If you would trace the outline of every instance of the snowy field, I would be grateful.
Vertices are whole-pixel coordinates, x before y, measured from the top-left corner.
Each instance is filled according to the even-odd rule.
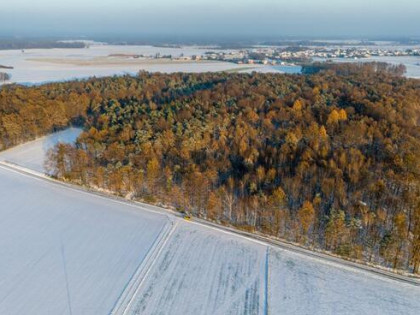
[[[204,227],[188,223],[180,222],[163,252],[156,261],[151,272],[135,297],[128,312],[130,314],[257,314],[264,314],[265,247],[246,240]]]
[[[287,310],[286,314],[311,314],[315,315],[340,314],[392,315],[397,314],[413,315],[419,314],[420,306],[420,289],[411,285],[404,284],[374,276],[364,272],[359,272],[322,261],[279,249],[271,249],[269,257],[269,298],[270,314],[281,314],[283,310]]]
[[[203,61],[198,62],[192,61],[170,61],[161,59],[127,58],[128,55],[143,55],[151,58],[157,54],[164,55],[170,55],[174,57],[200,55],[209,50],[192,46],[176,48],[171,48],[147,46],[134,46],[100,45],[95,44],[89,48],[71,49],[29,49],[24,51],[18,50],[8,50],[0,51],[0,65],[11,66],[15,69],[5,70],[12,75],[11,82],[29,84],[85,78],[93,76],[101,77],[106,76],[127,74],[134,74],[141,70],[145,70],[153,72],[201,72],[241,70],[248,71],[252,70],[278,72],[274,68],[255,65],[251,70],[249,65],[241,65],[225,62]]]
[[[0,314],[18,315],[25,314],[108,314],[111,310],[138,267],[168,221],[165,216],[137,210],[129,206],[69,189],[7,170],[0,168]]]
[[[170,55],[176,58],[182,56],[201,55],[212,49],[192,46],[178,47],[173,48],[167,47],[141,46],[107,45],[92,43],[89,48],[61,49],[29,49],[24,51],[18,50],[6,50],[0,51],[0,65],[11,66],[15,69],[3,70],[12,75],[11,82],[26,84],[38,84],[46,82],[60,81],[86,78],[94,76],[99,77],[128,74],[135,74],[141,70],[153,72],[207,72],[220,71],[249,72],[254,71],[261,72],[294,73],[299,72],[300,67],[292,66],[291,67],[263,65],[240,65],[228,62],[208,61],[173,61],[166,59],[150,59],[157,54],[164,56]],[[350,59],[334,59],[338,62],[358,62],[381,61],[397,64],[402,63],[406,65],[408,77],[420,78],[420,57],[373,57],[371,58],[354,60]],[[129,57],[135,55],[144,57],[137,58]],[[223,50],[228,52],[231,50]]]
[[[0,314],[145,314],[221,314],[367,314],[420,314],[420,288],[333,263],[284,250],[269,247],[262,243],[183,219],[151,206],[136,207],[55,184],[49,181],[22,174],[0,166]],[[5,152],[12,157],[18,158],[21,165],[37,170],[38,164],[25,163],[25,155],[18,152],[39,152],[38,161],[43,160],[41,148],[48,142],[49,147],[61,139],[71,142],[77,135],[76,130],[68,130],[69,134],[55,134]]]
[[[368,315],[397,314],[417,315],[420,308],[420,288],[376,277],[364,272],[359,272],[319,260],[282,250],[271,248],[267,251],[267,246],[232,235],[188,223],[184,223],[179,225],[171,240],[156,261],[152,271],[139,289],[126,314],[294,314],[364,314]]]
[[[58,143],[74,143],[82,131],[80,128],[70,128],[50,135],[12,148],[5,151],[0,152],[0,161],[7,161],[39,172],[44,173],[44,163],[46,155],[49,149],[53,148]]]

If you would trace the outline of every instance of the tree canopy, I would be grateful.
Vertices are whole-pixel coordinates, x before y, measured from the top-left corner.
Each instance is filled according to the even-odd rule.
[[[159,202],[207,219],[329,250],[343,256],[372,262],[395,268],[419,271],[420,223],[420,81],[398,77],[392,72],[364,69],[363,71],[323,72],[307,75],[247,74],[210,73],[200,74],[153,74],[141,72],[135,77],[125,76],[52,84],[29,88],[10,86],[0,90],[0,128],[2,149],[73,123],[82,124],[85,130],[74,145],[59,145],[50,153],[48,165],[57,177],[150,202]]]

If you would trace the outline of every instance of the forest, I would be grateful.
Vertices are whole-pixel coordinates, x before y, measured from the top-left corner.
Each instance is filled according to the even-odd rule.
[[[84,130],[75,145],[58,145],[49,154],[46,167],[57,178],[93,188],[108,191],[128,198],[167,206],[198,217],[252,232],[261,233],[349,258],[419,274],[420,253],[420,80],[403,78],[395,69],[366,65],[343,65],[306,75],[215,73],[189,74],[181,73],[167,74],[139,72],[137,76],[112,77],[26,87],[15,85],[3,86],[0,91],[0,150],[71,125],[83,126]]]
[[[328,62],[315,62],[307,64],[302,64],[302,74],[313,74],[321,72],[332,71],[337,74],[340,75],[362,74],[362,72],[376,73],[380,74],[384,73],[389,74],[396,76],[403,76],[406,72],[406,66],[402,64],[395,65],[383,62],[354,63],[345,63],[339,64],[332,62],[326,61]]]
[[[62,48],[84,48],[86,47],[85,43],[81,42],[69,42],[59,41],[51,39],[39,39],[33,38],[29,39],[19,38],[2,38],[0,42],[0,50],[12,50],[25,49]]]

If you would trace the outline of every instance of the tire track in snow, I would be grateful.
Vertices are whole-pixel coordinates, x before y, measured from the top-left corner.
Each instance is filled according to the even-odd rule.
[[[252,291],[254,286],[255,291],[260,289],[259,282],[260,277],[261,279],[262,269],[266,269],[266,260],[262,258],[258,259],[258,263],[254,266],[253,270],[250,270],[249,274],[255,274],[255,277],[250,278],[246,282],[242,283],[241,287],[226,301],[215,310],[214,314],[228,314],[231,307],[243,297],[243,295],[246,295],[247,291]],[[264,300],[263,307],[267,300],[264,293]],[[259,297],[257,302],[257,306],[259,303]],[[264,287],[267,286],[265,282]]]
[[[64,249],[64,245],[62,240],[60,237],[61,249],[61,253],[63,265],[63,269],[65,278],[66,290],[68,306],[69,310],[69,314],[71,315],[73,314],[71,304],[71,300],[69,283],[68,276],[67,267]]]
[[[268,315],[269,313],[268,297],[269,293],[269,252],[270,248],[268,245],[266,249],[265,266],[265,277],[264,300],[264,315]]]
[[[134,274],[132,278],[127,285],[122,294],[116,303],[110,314],[114,315],[122,315],[126,314],[130,309],[131,305],[138,293],[148,275],[155,264],[158,258],[165,247],[168,241],[171,237],[175,230],[178,224],[178,220],[170,220],[170,223],[165,225],[164,230],[160,235],[161,237],[158,238],[152,246],[149,253],[146,257],[141,263]]]

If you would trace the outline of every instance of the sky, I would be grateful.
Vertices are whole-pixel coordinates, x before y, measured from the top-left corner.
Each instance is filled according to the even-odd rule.
[[[420,36],[420,0],[414,0],[249,0],[95,0],[0,0],[0,35],[5,36],[135,36],[222,37],[252,37],[271,38],[292,36],[303,37],[342,37],[367,38],[375,36],[386,37],[403,37]]]

